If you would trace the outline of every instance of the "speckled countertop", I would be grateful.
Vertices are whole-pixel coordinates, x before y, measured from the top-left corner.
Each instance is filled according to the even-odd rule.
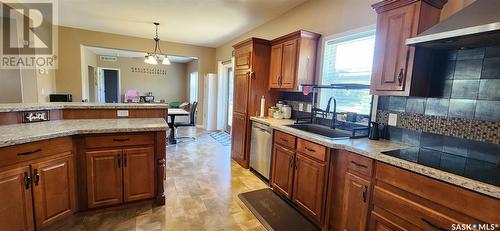
[[[43,122],[24,124],[16,124],[0,126],[0,147],[26,143],[59,137],[81,134],[108,133],[129,132],[162,131],[166,131],[168,126],[165,120],[161,118],[147,118],[145,119],[94,119],[72,120],[62,120]]]
[[[270,118],[265,118],[251,117],[251,120],[256,121],[270,125],[273,129],[285,132],[306,140],[308,140],[335,149],[341,149],[349,151],[395,166],[414,172],[439,180],[455,185],[500,199],[500,187],[488,184],[446,172],[440,170],[404,160],[380,153],[383,152],[405,148],[410,146],[404,144],[383,140],[374,141],[366,138],[354,139],[333,140],[323,136],[303,131],[285,126],[294,122],[290,120],[278,120]]]
[[[53,103],[30,103],[8,104],[0,104],[0,112],[8,112],[40,110],[45,110],[68,109],[167,109],[169,104],[153,103],[94,103],[62,102]]]

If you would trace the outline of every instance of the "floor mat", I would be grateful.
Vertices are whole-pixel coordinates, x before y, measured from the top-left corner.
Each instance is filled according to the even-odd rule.
[[[238,195],[242,201],[252,212],[257,218],[268,230],[283,231],[319,231],[320,229],[307,219],[295,209],[272,191],[271,189],[267,188],[245,193],[242,193]]]
[[[209,133],[211,137],[220,143],[225,146],[230,146],[231,144],[231,138],[230,134],[227,133],[223,131],[215,131],[217,132],[213,132]]]

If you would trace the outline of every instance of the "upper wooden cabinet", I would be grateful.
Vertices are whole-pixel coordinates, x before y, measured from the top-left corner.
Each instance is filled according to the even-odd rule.
[[[386,0],[371,6],[378,12],[377,23],[374,62],[372,73],[371,86],[371,94],[380,95],[419,96],[427,96],[429,91],[429,84],[428,82],[432,68],[431,55],[431,51],[420,48],[409,47],[405,43],[406,39],[413,37],[439,22],[440,12],[447,0]]]
[[[318,41],[321,35],[311,32],[301,30],[278,38],[272,41],[271,58],[270,62],[269,81],[269,88],[274,89],[283,89],[289,91],[298,91],[301,84],[311,84],[315,83],[315,75]]]

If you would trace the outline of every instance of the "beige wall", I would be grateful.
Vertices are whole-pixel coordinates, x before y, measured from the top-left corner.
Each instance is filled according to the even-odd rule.
[[[38,98],[38,102],[41,103],[49,102],[49,95],[55,93],[56,91],[56,87],[55,70],[46,70],[46,72],[40,73],[38,70],[37,75],[37,84]]]
[[[185,101],[187,97],[186,88],[186,64],[180,63],[171,63],[171,65],[149,65],[144,63],[143,58],[132,58],[118,57],[117,62],[101,61],[98,58],[97,67],[117,68],[120,69],[120,76],[121,92],[122,96],[127,90],[139,90],[142,96],[147,92],[152,92],[156,99],[163,99],[167,102],[178,101]],[[144,73],[132,72],[131,67],[146,68],[153,68],[167,71],[167,75],[146,74]]]
[[[94,67],[96,71],[97,69],[97,55],[89,49],[84,46],[81,46],[81,53],[82,59],[81,57],[82,62],[81,69],[82,75],[81,73],[82,79],[81,78],[82,84],[82,98],[83,100],[87,99],[90,102],[95,102],[97,93],[96,95],[95,87],[97,82],[96,81],[96,77],[94,72],[90,78],[94,77],[93,78],[93,80],[89,79],[88,66]]]
[[[21,85],[20,70],[8,70],[0,69],[0,103],[22,103],[22,94]]]
[[[327,36],[344,32],[351,30],[376,24],[376,14],[371,5],[381,0],[310,0],[296,7],[282,15],[248,32],[243,34],[219,47],[216,50],[216,61],[225,61],[230,59],[233,50],[232,45],[251,37],[257,37],[265,39],[273,39],[291,32],[301,29],[312,31]],[[472,0],[450,0],[442,11],[442,18],[447,17],[474,1]]]

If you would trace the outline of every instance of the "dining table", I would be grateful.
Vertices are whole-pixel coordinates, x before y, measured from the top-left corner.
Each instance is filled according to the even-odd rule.
[[[178,116],[189,116],[190,114],[189,112],[183,109],[179,108],[170,108],[167,110],[167,114],[170,119],[168,123],[168,120],[167,123],[170,129],[170,135],[169,140],[168,140],[170,144],[176,144],[177,142],[176,138],[175,137],[175,118]]]

